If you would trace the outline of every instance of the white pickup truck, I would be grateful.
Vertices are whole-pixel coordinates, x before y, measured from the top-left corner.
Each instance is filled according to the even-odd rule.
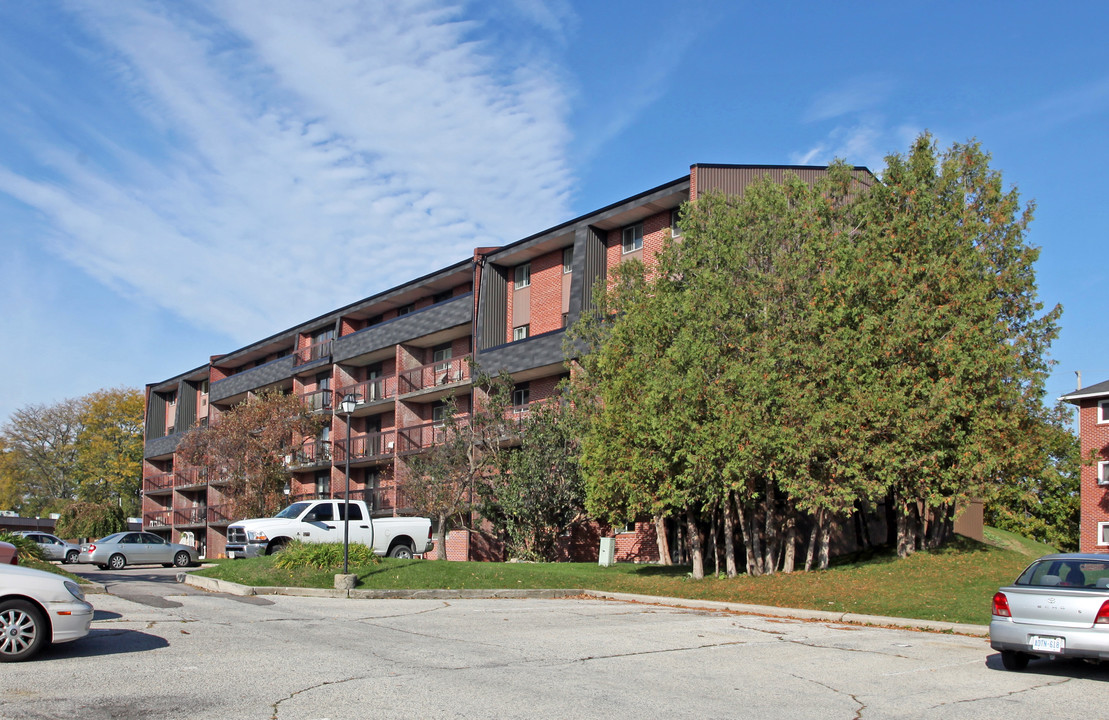
[[[274,517],[240,520],[228,526],[226,550],[228,558],[246,558],[272,554],[294,540],[306,542],[342,542],[344,535],[344,501],[324,499],[295,502],[277,513]],[[397,558],[411,558],[415,554],[427,552],[432,548],[431,520],[420,517],[392,517],[372,518],[364,501],[350,501],[349,542],[372,546],[375,554]]]

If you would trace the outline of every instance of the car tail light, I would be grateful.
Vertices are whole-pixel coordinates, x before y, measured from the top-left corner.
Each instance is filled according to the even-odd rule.
[[[1011,617],[1011,613],[1006,596],[1002,592],[997,592],[993,598],[993,604],[992,615],[1002,617]],[[1106,605],[1103,605],[1102,611],[1107,611]],[[1109,617],[1108,615],[1105,622],[1109,622]]]
[[[429,526],[428,536],[427,538],[429,542],[432,540],[433,536],[432,530],[430,524]]]
[[[92,544],[91,544],[87,546],[87,552],[90,553],[96,550],[96,545]]]
[[[1109,600],[1106,600],[1101,606],[1095,619],[1095,624],[1109,624]]]

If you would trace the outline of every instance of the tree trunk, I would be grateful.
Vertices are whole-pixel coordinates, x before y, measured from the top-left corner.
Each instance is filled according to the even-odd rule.
[[[745,551],[745,558],[746,572],[751,578],[760,575],[753,549],[752,533],[745,509],[737,504],[737,513],[740,529]]]
[[[775,573],[778,565],[778,556],[780,545],[780,539],[778,531],[778,519],[776,511],[776,505],[774,488],[772,484],[768,486],[766,497],[764,501],[764,541],[765,553],[763,563],[764,574],[770,575]]]
[[[667,566],[672,565],[672,562],[666,530],[665,517],[660,514],[654,517],[654,522],[659,555],[659,561],[661,565]]]
[[[797,532],[796,525],[796,519],[792,511],[786,518],[785,536],[782,568],[782,572],[787,573],[793,573],[795,563],[796,541]]]
[[[737,568],[735,554],[735,542],[734,544],[735,532],[734,505],[732,493],[730,491],[725,497],[723,514],[726,573],[729,578],[734,578],[737,574]]]
[[[915,535],[916,523],[912,515],[912,511],[915,507],[915,503],[906,503],[899,500],[897,504],[896,532],[897,541],[896,545],[898,557],[903,558],[907,557],[915,551]]]
[[[438,560],[447,560],[446,547],[446,539],[448,515],[440,514],[438,520],[438,525],[435,533],[436,551],[436,556]]]
[[[806,572],[811,571],[815,554],[817,541],[821,526],[822,510],[818,510],[813,516],[813,525],[811,529],[809,539],[807,544],[804,568]]]
[[[763,563],[762,542],[759,519],[757,510],[752,509],[749,524],[750,530],[751,542],[750,546],[752,555],[757,573],[756,574],[762,576],[765,572],[765,567]]]
[[[827,513],[825,514],[820,533],[819,567],[822,571],[828,569],[830,557],[829,548],[832,523],[828,521]]]
[[[686,523],[692,563],[692,577],[696,580],[700,580],[704,578],[704,568],[702,544],[696,516],[695,512],[692,506],[687,504],[685,508],[686,514]]]

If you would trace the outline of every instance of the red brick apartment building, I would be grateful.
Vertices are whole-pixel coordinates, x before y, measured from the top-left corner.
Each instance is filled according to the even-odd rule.
[[[1094,464],[1081,467],[1080,484],[1081,510],[1079,533],[1079,552],[1092,552],[1109,553],[1109,381],[1105,381],[1063,396],[1062,399],[1078,407],[1081,456],[1086,459],[1092,452],[1096,457]]]
[[[766,174],[779,181],[788,170],[810,183],[825,173],[824,167],[694,165],[686,176],[501,247],[476,249],[473,257],[313,319],[229,353],[212,357],[210,363],[147,387],[143,491],[143,527],[174,541],[196,542],[209,557],[223,554],[230,518],[219,481],[180,461],[174,453],[184,432],[197,423],[207,423],[256,392],[269,388],[294,393],[318,413],[331,415],[331,425],[288,461],[293,474],[288,499],[342,497],[348,451],[351,470],[351,499],[364,499],[378,515],[413,514],[402,491],[407,457],[430,446],[446,395],[454,393],[465,410],[471,392],[470,359],[492,374],[507,370],[515,381],[514,403],[518,412],[550,396],[567,371],[563,332],[591,303],[593,289],[617,263],[632,257],[650,261],[672,230],[679,205],[711,189],[739,195],[752,180]],[[653,524],[635,522],[617,533],[617,560],[658,560]],[[478,532],[454,531],[447,540],[450,559],[501,559],[497,547]],[[569,539],[570,556],[597,558],[597,528],[590,528]],[[349,419],[333,411],[346,394],[357,393],[363,399]],[[345,446],[348,420],[352,440]]]

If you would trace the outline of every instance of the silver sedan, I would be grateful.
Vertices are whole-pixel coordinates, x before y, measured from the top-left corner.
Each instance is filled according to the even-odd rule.
[[[28,659],[48,644],[65,642],[82,638],[88,634],[93,615],[93,607],[85,601],[83,592],[77,584],[61,576],[31,568],[0,565],[0,662],[18,661]]]
[[[101,569],[119,570],[130,564],[161,564],[166,567],[184,567],[199,563],[198,552],[191,546],[168,542],[159,536],[149,532],[119,532],[81,546],[79,562],[94,564]]]
[[[70,564],[77,562],[80,550],[79,546],[65,541],[49,533],[26,531],[19,533],[39,545],[45,558],[49,560],[55,560]]]
[[[994,595],[990,637],[991,648],[1000,651],[1005,669],[1022,670],[1032,658],[1073,657],[1096,661],[1109,661],[1109,554],[1088,554],[1069,553],[1044,556],[1033,563],[1010,585],[1002,588]]]

